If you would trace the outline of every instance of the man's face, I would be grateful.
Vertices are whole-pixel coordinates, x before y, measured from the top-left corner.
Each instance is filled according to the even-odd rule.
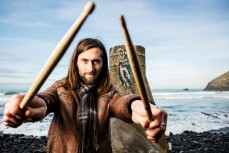
[[[98,48],[92,48],[86,51],[85,51],[78,56],[77,65],[78,68],[78,72],[80,77],[84,82],[85,83],[90,85],[94,84],[101,72],[102,66],[103,66],[102,55],[102,51]]]

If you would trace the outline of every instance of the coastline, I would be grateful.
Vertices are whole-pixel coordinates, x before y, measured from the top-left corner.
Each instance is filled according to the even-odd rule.
[[[214,153],[218,152],[222,153],[226,153],[229,149],[229,127],[226,127],[221,129],[202,132],[199,133],[191,131],[184,131],[183,133],[179,134],[175,134],[170,133],[168,137],[168,140],[170,147],[169,153],[194,153],[196,152],[209,153],[209,152]],[[3,153],[10,153],[8,152],[21,153],[29,152],[38,153],[45,153],[46,151],[47,136],[29,136],[21,134],[6,134],[1,131],[0,132],[0,152]]]
[[[154,97],[157,105],[169,113],[168,126],[165,135],[167,135],[170,146],[170,153],[203,152],[225,152],[225,150],[229,150],[229,133],[225,133],[224,126],[229,132],[229,117],[228,106],[229,92],[209,92],[197,90],[184,91],[176,90],[169,90],[161,90],[154,92]],[[17,128],[6,128],[2,123],[2,117],[5,104],[13,95],[6,95],[0,92],[0,150],[2,153],[17,152],[35,152],[44,153],[46,149],[47,137],[45,136],[48,132],[49,126],[53,116],[51,114],[41,121],[34,123],[26,123]],[[212,134],[212,129],[218,129],[216,134]],[[130,146],[136,148],[138,146]]]
[[[199,133],[191,131],[185,131],[180,134],[173,135],[171,132],[169,136],[168,137],[168,141],[171,145],[170,152],[173,153],[228,153],[229,147],[229,127],[225,127],[217,130],[213,130],[201,132]]]
[[[0,132],[0,152],[3,153],[45,153],[46,151],[47,136],[36,136],[20,134],[6,134],[1,131]]]

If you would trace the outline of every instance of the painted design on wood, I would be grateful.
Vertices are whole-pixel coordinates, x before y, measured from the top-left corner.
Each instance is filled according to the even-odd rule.
[[[128,60],[124,50],[121,48],[118,49],[119,61],[119,68],[118,66],[119,75],[120,79],[125,91],[128,90],[130,90],[132,94],[133,93],[135,92],[134,87],[131,81],[130,74],[130,68],[128,71],[128,68],[122,63],[128,62]]]

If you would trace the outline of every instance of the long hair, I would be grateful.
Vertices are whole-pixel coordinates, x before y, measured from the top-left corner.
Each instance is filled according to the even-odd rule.
[[[67,76],[60,82],[63,82],[62,86],[66,88],[67,89],[76,89],[79,83],[80,78],[79,76],[77,64],[78,56],[85,51],[92,48],[100,48],[102,52],[102,56],[103,64],[101,71],[101,72],[98,78],[100,78],[99,86],[97,91],[99,95],[106,93],[110,88],[111,84],[110,81],[110,77],[108,67],[108,59],[107,55],[106,50],[102,42],[97,39],[90,38],[87,38],[80,40],[74,51],[70,61],[70,63]]]

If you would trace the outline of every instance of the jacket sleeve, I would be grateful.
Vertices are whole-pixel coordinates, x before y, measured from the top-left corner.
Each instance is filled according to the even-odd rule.
[[[58,83],[54,83],[52,86],[48,87],[45,91],[41,92],[36,95],[37,96],[45,101],[47,105],[47,110],[46,115],[50,113],[50,112],[54,112],[56,109],[54,108],[58,106],[59,105],[55,104],[59,102],[58,92],[57,94]]]
[[[131,104],[134,100],[140,100],[140,96],[139,96],[135,94],[131,94],[123,96],[121,96],[117,90],[113,93],[113,98],[111,100],[109,104],[109,107],[112,117],[118,118],[126,122],[131,123],[132,123],[132,119]]]

